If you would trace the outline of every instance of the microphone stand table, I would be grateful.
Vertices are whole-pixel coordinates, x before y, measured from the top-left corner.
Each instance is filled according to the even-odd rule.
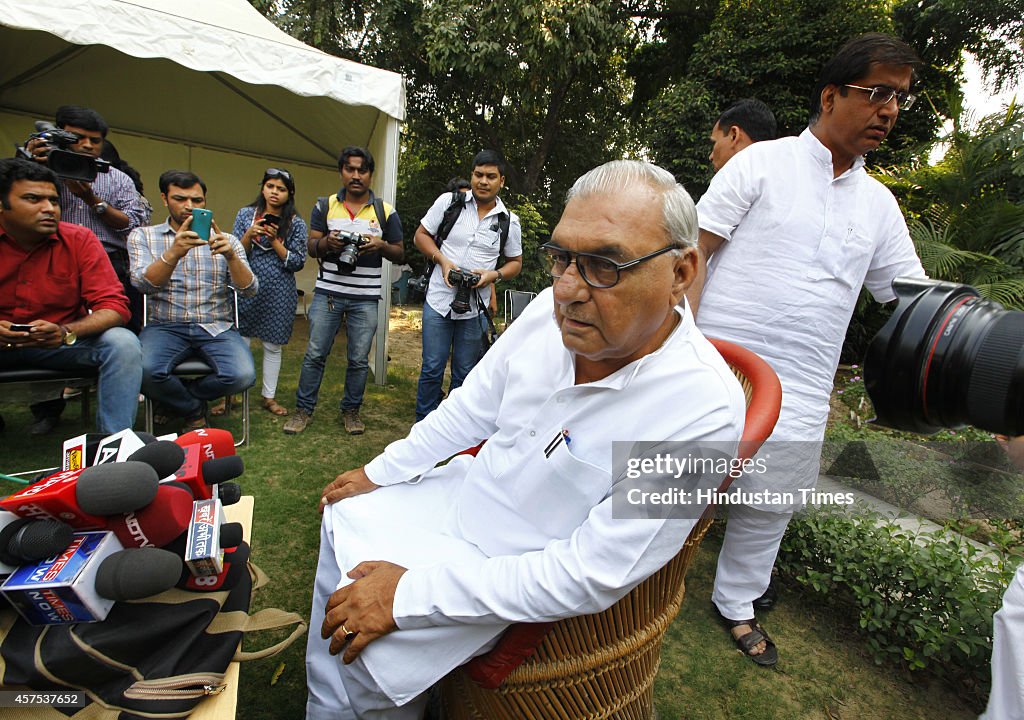
[[[225,690],[200,702],[189,716],[189,720],[228,720],[236,717],[240,662],[234,661],[229,665],[224,678]],[[237,503],[224,507],[225,521],[230,522],[240,522],[243,527],[243,539],[251,545],[251,533],[254,503],[254,496],[242,496]]]

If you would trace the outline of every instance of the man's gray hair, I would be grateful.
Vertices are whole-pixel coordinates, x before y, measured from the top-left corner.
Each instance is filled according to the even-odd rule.
[[[642,182],[662,196],[662,226],[671,240],[680,248],[697,247],[698,227],[696,208],[688,192],[667,170],[650,163],[632,160],[616,160],[604,164],[586,173],[575,182],[568,192],[566,198],[567,203],[574,198],[598,195],[611,195],[621,193]]]

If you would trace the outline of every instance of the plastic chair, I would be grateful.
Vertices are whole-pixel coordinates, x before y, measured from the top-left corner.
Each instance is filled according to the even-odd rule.
[[[199,357],[190,357],[181,362],[171,372],[177,376],[194,378],[214,374],[214,369]],[[250,429],[250,403],[249,392],[250,388],[246,388],[242,393],[242,437],[234,442],[235,447],[248,445]],[[154,427],[154,409],[152,400],[147,396],[145,400],[145,431],[152,434]],[[143,294],[143,326],[147,324],[148,314],[148,297]],[[236,329],[238,325],[238,301],[237,292],[234,292],[234,322]]]
[[[446,676],[441,683],[441,701],[448,720],[570,720],[614,718],[647,720],[653,717],[653,682],[659,666],[662,637],[680,608],[685,593],[684,576],[713,520],[713,506],[701,516],[675,558],[604,612],[547,623],[527,623],[510,626],[493,650],[476,658]],[[775,427],[781,404],[781,384],[771,367],[757,355],[734,343],[711,339],[742,384],[747,400],[746,422],[738,453],[739,458],[751,458]]]
[[[510,289],[505,291],[504,302],[504,321],[506,326],[519,316],[532,299],[536,297],[537,293],[524,291],[512,290]]]

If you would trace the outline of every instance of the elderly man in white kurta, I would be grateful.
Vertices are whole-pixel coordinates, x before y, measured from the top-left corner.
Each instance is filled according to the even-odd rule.
[[[308,718],[419,718],[427,689],[453,668],[488,648],[510,622],[550,620],[604,610],[677,554],[695,521],[682,519],[621,519],[612,514],[612,441],[722,441],[733,449],[742,431],[744,401],[741,390],[721,357],[697,330],[682,297],[696,273],[696,217],[691,199],[669,173],[646,163],[619,161],[593,170],[574,184],[563,215],[547,247],[554,287],[540,294],[442,405],[365,467],[344,473],[325,488],[322,539],[311,621],[322,633],[311,632],[307,648]],[[459,457],[439,468],[437,462],[487,439],[477,458]]]
[[[780,419],[761,453],[766,454],[781,448],[795,458],[773,478],[786,488],[813,488],[818,474],[819,450],[829,410],[829,398],[846,330],[862,285],[881,303],[896,299],[890,284],[895,277],[925,275],[893,194],[865,172],[863,154],[876,148],[892,129],[900,110],[913,104],[909,92],[916,56],[911,48],[891,36],[875,33],[851,39],[824,68],[818,84],[819,109],[801,136],[756,143],[734,157],[717,173],[698,205],[701,254],[711,257],[696,312],[697,326],[706,334],[738,342],[766,359],[780,377],[784,394]],[[712,599],[741,649],[760,665],[774,665],[778,653],[764,630],[755,624],[752,602],[766,590],[780,542],[794,506],[731,507]],[[693,301],[702,284],[698,279],[687,295]]]

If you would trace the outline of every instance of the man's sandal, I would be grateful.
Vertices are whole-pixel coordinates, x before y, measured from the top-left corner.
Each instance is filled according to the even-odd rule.
[[[723,625],[729,632],[739,650],[757,664],[766,667],[774,666],[777,662],[778,656],[775,644],[770,638],[764,628],[759,625],[755,618],[744,620],[731,620],[722,616],[715,606],[716,614]],[[732,636],[732,629],[739,626],[748,626],[753,629],[738,637]],[[765,645],[764,652],[757,654],[752,654],[752,650],[763,641]]]

